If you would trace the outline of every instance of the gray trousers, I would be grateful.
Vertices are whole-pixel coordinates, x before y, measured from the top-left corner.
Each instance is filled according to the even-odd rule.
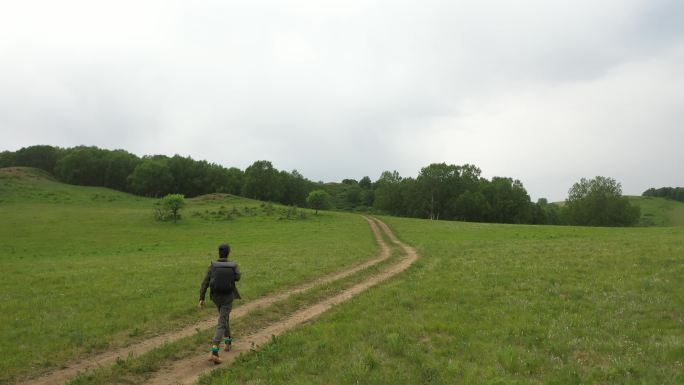
[[[230,313],[232,309],[232,303],[225,303],[223,304],[217,304],[217,307],[219,314],[216,330],[212,343],[215,345],[221,344],[220,343],[224,337],[230,337],[231,335],[230,331],[229,318]]]

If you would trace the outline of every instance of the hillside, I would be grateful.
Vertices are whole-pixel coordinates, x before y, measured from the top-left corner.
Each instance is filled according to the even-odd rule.
[[[307,209],[288,216],[287,208],[224,194],[215,194],[189,199],[178,224],[154,221],[153,214],[154,200],[103,188],[67,185],[57,182],[44,172],[25,168],[0,169],[0,269],[3,273],[0,288],[0,382],[62,365],[72,358],[126,344],[171,328],[186,325],[214,313],[212,308],[203,313],[196,310],[199,286],[210,260],[216,257],[216,246],[225,241],[233,246],[233,254],[248,278],[239,286],[243,297],[249,300],[307,281],[374,256],[377,246],[365,220],[361,216],[326,212],[316,216]],[[40,354],[36,354],[36,329],[41,331]]]
[[[87,204],[107,202],[121,202],[127,205],[138,205],[142,203],[148,204],[149,200],[133,195],[101,187],[77,186],[58,182],[52,175],[40,169],[25,167],[13,167],[9,168],[0,168],[0,203],[29,203],[34,204],[38,203],[69,204]]]
[[[402,258],[400,242],[386,251],[387,261],[319,286],[307,284],[373,260],[379,249],[365,219],[357,215],[327,211],[317,216],[306,210],[285,218],[285,208],[220,193],[189,199],[180,223],[156,222],[151,214],[155,200],[104,189],[60,184],[42,172],[29,169],[0,169],[0,233],[4,236],[0,248],[0,346],[4,359],[0,363],[0,384],[29,377],[79,359],[87,361],[105,352],[148,341],[167,331],[190,330],[184,339],[154,346],[144,352],[74,379],[73,384],[144,383],[150,378],[164,378],[164,370],[191,361],[203,365],[210,330],[193,329],[196,322],[212,325],[215,309],[196,310],[198,286],[218,243],[229,241],[244,274],[239,288],[243,298],[234,311],[244,316],[232,325],[237,336],[236,349],[245,355],[203,378],[199,383],[217,385],[244,383],[558,383],[680,383],[684,287],[680,278],[684,272],[684,227],[618,228],[490,224],[383,217],[401,240],[418,250],[417,260],[409,269],[286,333],[264,341],[258,350],[246,345],[249,333],[291,322],[290,315],[355,285]],[[303,286],[309,288],[260,310],[245,311],[260,300]],[[655,209],[649,217],[671,216],[672,208],[659,201],[635,200]],[[35,347],[35,329],[48,336]]]
[[[641,215],[640,220],[637,226],[642,227],[651,227],[684,226],[684,203],[668,199],[656,197],[627,196],[631,204],[638,206],[641,210]],[[564,201],[552,202],[559,207],[565,205]]]
[[[630,203],[639,206],[641,210],[640,226],[684,226],[684,202],[677,201],[663,198],[655,197],[629,196]]]

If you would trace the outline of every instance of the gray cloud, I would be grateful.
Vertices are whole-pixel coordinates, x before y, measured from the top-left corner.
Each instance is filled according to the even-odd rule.
[[[396,169],[408,177],[430,162],[475,163],[487,176],[504,175],[521,179],[534,198],[545,196],[560,201],[572,183],[582,176],[607,175],[622,181],[626,193],[637,194],[651,186],[683,184],[679,167],[684,157],[676,146],[684,140],[680,100],[684,100],[684,5],[677,1],[618,0],[594,1],[473,1],[398,1],[275,1],[182,3],[162,1],[125,1],[106,3],[83,1],[21,1],[0,5],[0,132],[5,150],[40,143],[68,146],[85,144],[128,149],[139,154],[178,153],[242,168],[259,159],[271,159],[279,169],[297,169],[313,180],[339,180],[346,177],[377,176],[385,169]]]

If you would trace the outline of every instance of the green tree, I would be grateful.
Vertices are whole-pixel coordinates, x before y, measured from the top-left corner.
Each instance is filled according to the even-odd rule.
[[[373,207],[375,199],[375,191],[370,189],[363,189],[362,192],[360,199],[361,205],[367,207]]]
[[[358,183],[361,188],[364,189],[369,190],[372,188],[372,184],[371,180],[368,176],[364,176]]]
[[[401,215],[404,211],[404,196],[401,183],[402,179],[397,171],[384,171],[376,183],[376,187],[374,197],[374,204],[375,208],[393,215]]]
[[[663,187],[658,189],[652,188],[645,191],[641,196],[662,197],[668,199],[678,200],[684,202],[684,187]]]
[[[13,166],[35,167],[46,171],[50,173],[54,173],[55,166],[61,154],[61,150],[60,148],[47,145],[36,145],[34,146],[24,147],[14,153]]]
[[[103,163],[105,166],[103,181],[103,186],[122,191],[125,191],[127,187],[127,178],[132,173],[136,166],[140,163],[140,159],[135,155],[123,150],[116,150],[108,152],[105,156]]]
[[[15,166],[15,152],[8,151],[4,151],[0,153],[0,168],[11,167]]]
[[[569,224],[573,225],[594,226],[628,226],[635,225],[640,217],[640,208],[631,205],[626,197],[622,196],[621,184],[614,179],[609,177],[598,176],[593,179],[582,179],[571,187],[566,203],[567,217]]]
[[[503,177],[493,177],[491,181],[483,183],[482,193],[487,199],[490,208],[489,212],[484,213],[485,221],[499,223],[529,223],[531,219],[530,207],[531,203],[530,198],[522,184],[519,180]]]
[[[358,206],[361,202],[361,195],[363,190],[357,184],[353,184],[348,186],[344,192],[344,197],[347,208],[351,210]]]
[[[104,186],[104,176],[106,168],[106,151],[95,147],[78,146],[66,151],[65,155],[58,160],[55,165],[55,173],[58,179],[67,183],[80,185],[99,186]]]
[[[153,157],[149,158],[144,158],[142,162],[138,164],[128,179],[128,185],[130,190],[137,194],[147,196],[158,197],[170,193],[173,182],[173,176],[167,165],[167,159],[163,157]]]
[[[476,189],[480,174],[480,169],[472,165],[467,164],[460,166],[443,163],[434,163],[422,168],[416,180],[417,184],[417,195],[414,199],[418,199],[423,205],[424,216],[431,219],[454,219],[458,214],[457,198],[466,191]]]
[[[240,195],[243,183],[244,172],[236,167],[232,167],[227,169],[219,165],[214,164],[210,164],[206,176],[206,182],[209,186],[209,191],[225,193],[236,195]]]
[[[306,201],[309,207],[315,210],[315,214],[317,215],[319,210],[324,210],[330,207],[330,195],[326,191],[318,189],[319,190],[314,190],[309,193],[307,197]]]
[[[290,173],[281,170],[279,174],[280,196],[280,203],[287,205],[292,205],[303,206],[306,202],[308,192],[312,189],[311,182],[304,178],[297,170],[294,170]]]
[[[458,168],[453,165],[448,165],[445,163],[435,164],[422,168],[417,178],[418,187],[422,197],[421,201],[425,204],[427,212],[428,219],[439,219],[441,215],[445,219],[449,218],[448,208],[451,198],[457,195],[456,191],[458,175]]]
[[[530,223],[535,224],[542,224],[557,225],[561,224],[560,211],[560,206],[556,204],[551,203],[550,204],[546,198],[539,198],[537,202],[531,204],[530,212],[531,214]]]
[[[203,179],[205,172],[204,168],[208,165],[206,162],[202,163],[194,160],[190,157],[184,157],[179,155],[175,155],[168,159],[167,165],[173,179],[170,191],[184,194],[191,197],[204,193],[203,188],[205,184]]]
[[[281,192],[279,184],[279,172],[273,167],[272,162],[261,160],[255,162],[245,170],[242,191],[242,195],[249,198],[268,201],[280,201],[281,196]]]
[[[456,208],[456,219],[468,221],[481,222],[486,221],[486,213],[491,212],[491,207],[485,196],[479,191],[470,191],[468,190],[459,195],[455,202]]]
[[[168,194],[159,200],[157,204],[159,206],[156,210],[156,215],[157,219],[162,220],[172,219],[175,223],[181,216],[180,211],[185,205],[184,195],[180,194]]]

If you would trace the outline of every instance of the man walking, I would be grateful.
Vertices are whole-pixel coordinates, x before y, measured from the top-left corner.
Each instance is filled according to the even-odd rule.
[[[231,350],[232,344],[232,337],[229,324],[229,317],[232,307],[233,300],[241,298],[234,282],[241,280],[241,274],[238,266],[236,262],[228,260],[228,256],[231,250],[229,244],[223,244],[218,247],[219,255],[219,259],[211,263],[202,283],[200,291],[199,307],[203,307],[205,303],[205,296],[207,288],[211,288],[210,295],[211,300],[217,307],[219,314],[216,330],[213,340],[209,360],[217,364],[222,362],[219,356],[219,348],[222,338],[225,344],[224,350],[227,351]]]

